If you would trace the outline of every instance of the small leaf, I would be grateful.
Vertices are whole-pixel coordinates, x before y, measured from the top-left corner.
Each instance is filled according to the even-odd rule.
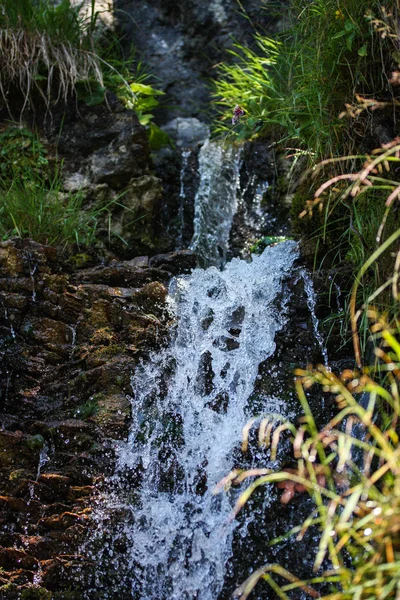
[[[172,146],[172,142],[170,138],[167,133],[166,133],[154,123],[150,123],[149,132],[149,142],[151,150],[158,150],[163,147],[170,145]]]
[[[341,31],[334,35],[332,39],[338,39],[346,35],[347,35],[348,32],[345,30],[341,30]]]
[[[363,56],[362,57],[366,56],[367,52],[367,47],[365,43],[361,48],[359,48],[358,52],[359,56]]]
[[[165,93],[152,87],[151,86],[138,83],[131,83],[130,86],[131,90],[136,94],[140,94],[150,96],[162,95]]]
[[[147,114],[139,114],[138,116],[140,124],[144,126],[148,125],[151,121],[153,117],[153,115],[149,113]]]
[[[349,19],[345,21],[345,29],[347,32],[352,31],[354,31],[356,29],[356,25]]]
[[[135,102],[134,106],[137,111],[148,111],[158,106],[159,104],[158,100],[157,100],[153,97],[147,97],[143,98],[139,98],[137,102]]]

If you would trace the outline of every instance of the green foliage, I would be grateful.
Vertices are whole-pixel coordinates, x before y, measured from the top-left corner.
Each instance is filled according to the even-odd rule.
[[[30,238],[40,243],[54,245],[74,242],[81,243],[90,243],[93,235],[93,228],[92,219],[80,211],[83,198],[81,194],[62,194],[60,181],[55,179],[48,190],[41,182],[14,183],[11,189],[0,191],[0,235],[3,240],[11,237]]]
[[[32,34],[43,33],[60,42],[69,42],[75,44],[82,44],[82,34],[85,30],[82,19],[79,16],[79,7],[71,5],[70,0],[62,0],[58,3],[49,2],[48,0],[36,0],[32,1],[22,0],[2,0],[2,10],[0,13],[0,28],[24,29]]]
[[[234,64],[221,66],[215,85],[215,95],[222,117],[216,128],[217,134],[232,133],[244,139],[257,134],[274,134],[280,141],[289,140],[295,144],[297,150],[306,151],[313,160],[327,157],[348,151],[352,141],[345,135],[347,130],[345,121],[338,118],[346,102],[352,102],[355,92],[367,93],[374,89],[381,89],[385,65],[380,57],[387,57],[392,46],[390,35],[381,40],[366,15],[380,14],[381,4],[375,0],[340,2],[336,0],[291,0],[291,17],[292,27],[281,35],[279,41],[274,41],[261,34],[256,34],[254,48],[246,48],[237,43],[232,54],[235,59]],[[245,115],[234,128],[229,124],[235,104],[244,107]]]
[[[0,98],[11,114],[15,108],[8,100],[16,89],[23,96],[22,104],[15,109],[21,112],[33,102],[33,97],[41,98],[49,109],[52,101],[62,99],[66,102],[73,94],[90,106],[102,103],[107,89],[114,92],[129,107],[136,111],[142,124],[148,126],[152,118],[152,112],[158,104],[156,97],[163,93],[142,82],[149,77],[144,73],[141,64],[134,61],[134,51],[125,59],[118,39],[114,34],[98,26],[98,16],[93,4],[89,18],[83,18],[81,11],[83,4],[73,5],[70,0],[62,0],[58,5],[49,0],[38,0],[31,2],[24,0],[4,0],[0,12]],[[156,144],[166,143],[156,126],[151,126],[151,132]]]
[[[300,540],[312,525],[319,531],[314,570],[319,571],[327,558],[333,568],[304,582],[278,565],[268,564],[257,569],[236,591],[234,596],[245,600],[258,583],[263,580],[275,591],[277,598],[288,599],[291,591],[301,588],[311,597],[321,597],[314,586],[320,583],[329,584],[331,593],[322,597],[327,600],[397,599],[400,586],[400,463],[398,426],[400,415],[400,351],[398,322],[392,325],[375,311],[370,310],[371,333],[375,347],[376,363],[360,371],[346,370],[338,376],[325,366],[297,371],[296,388],[304,413],[299,426],[274,415],[259,418],[258,443],[261,448],[270,449],[270,460],[275,461],[280,438],[285,431],[292,434],[292,449],[297,467],[275,471],[261,466],[247,471],[235,470],[221,481],[216,491],[252,479],[252,483],[242,492],[232,512],[232,519],[244,507],[255,490],[272,483],[283,490],[280,502],[288,504],[297,493],[307,492],[312,499],[313,507],[309,517],[285,535]],[[338,413],[322,428],[318,427],[308,403],[307,390],[312,386],[318,386],[325,393],[329,392],[336,398]],[[244,428],[242,450],[247,451],[253,420]],[[279,585],[274,576],[278,575],[288,583]]]
[[[264,236],[263,238],[259,239],[256,243],[251,246],[250,253],[261,254],[267,246],[275,245],[284,241],[291,238],[284,236]]]
[[[0,181],[6,182],[15,179],[20,181],[24,181],[31,178],[33,174],[43,174],[48,166],[48,161],[46,157],[47,152],[44,146],[33,132],[23,127],[15,126],[11,124],[0,135]]]
[[[0,96],[3,104],[11,114],[15,107],[11,105],[9,99],[17,90],[22,96],[22,105],[16,108],[20,112],[30,105],[35,94],[43,100],[48,109],[52,100],[62,98],[65,102],[75,90],[78,82],[93,80],[102,86],[103,80],[99,57],[95,50],[95,40],[94,35],[95,17],[87,22],[79,17],[79,7],[72,6],[69,0],[64,0],[57,6],[49,0],[39,0],[34,2],[3,0],[0,16]]]
[[[53,167],[48,161],[46,148],[34,133],[22,127],[17,127],[12,124],[0,133],[0,238],[4,240],[12,237],[31,238],[40,243],[55,245],[63,245],[72,243],[89,244],[94,241],[98,218],[109,209],[109,204],[88,212],[82,211],[83,193],[63,193],[62,164],[58,163]]]
[[[41,587],[30,587],[23,590],[21,594],[21,600],[51,600],[52,596],[51,592]]]

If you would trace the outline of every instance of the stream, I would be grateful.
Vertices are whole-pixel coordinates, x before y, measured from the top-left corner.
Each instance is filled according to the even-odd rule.
[[[233,452],[240,444],[242,428],[253,414],[249,402],[259,375],[259,366],[275,353],[275,334],[285,327],[288,299],[282,293],[283,282],[299,268],[294,265],[298,255],[297,244],[290,240],[266,248],[261,255],[246,259],[234,258],[226,264],[232,220],[240,200],[239,172],[241,157],[240,149],[206,141],[200,152],[199,163],[200,181],[194,207],[195,220],[192,246],[198,254],[201,267],[186,275],[175,278],[170,283],[168,301],[173,326],[170,345],[141,363],[132,377],[131,401],[133,420],[128,441],[118,443],[116,471],[107,484],[107,492],[99,502],[95,515],[97,526],[90,543],[91,554],[97,565],[96,590],[102,590],[102,598],[154,600],[217,600],[223,589],[237,523],[228,520],[237,493],[213,495],[214,486],[233,468]],[[288,414],[289,409],[278,395],[263,398],[263,412]]]

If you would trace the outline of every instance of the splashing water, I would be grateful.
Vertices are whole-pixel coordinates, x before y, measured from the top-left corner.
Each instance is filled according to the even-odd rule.
[[[204,267],[210,265],[223,266],[226,260],[231,226],[237,208],[239,192],[239,177],[241,162],[241,148],[215,141],[207,141],[203,145],[199,154],[199,170],[201,178],[195,201],[194,232],[191,247],[196,252],[200,265]]]
[[[310,313],[312,321],[315,339],[316,339],[320,347],[321,353],[323,357],[325,366],[328,366],[329,363],[328,358],[328,353],[324,341],[323,337],[319,330],[319,323],[318,319],[316,315],[316,296],[312,280],[308,273],[304,270],[302,270],[301,275],[303,279],[304,283],[304,287],[307,297],[307,303]]]
[[[282,280],[289,272],[297,255],[296,243],[288,241],[267,250],[249,262],[234,258],[221,273],[215,266],[206,270],[196,269],[191,275],[179,277],[172,282],[170,292],[171,307],[177,318],[175,335],[170,347],[139,366],[132,380],[132,412],[134,420],[128,442],[120,443],[118,469],[112,480],[116,491],[108,499],[108,506],[100,508],[97,515],[100,532],[107,528],[112,511],[124,514],[118,535],[102,545],[103,557],[95,559],[100,563],[112,563],[127,597],[144,600],[216,600],[223,585],[226,562],[231,553],[233,526],[227,524],[232,506],[227,495],[212,496],[214,485],[232,468],[232,452],[240,439],[248,398],[252,394],[260,363],[268,358],[275,350],[274,334],[285,324],[285,305],[280,296]],[[140,473],[140,486],[132,490],[126,473]],[[126,551],[122,557],[115,551],[123,538]],[[114,598],[116,584],[113,592],[102,591],[104,598]]]
[[[192,150],[190,149],[183,149],[181,156],[180,185],[179,202],[178,216],[179,222],[179,228],[176,249],[183,249],[183,238],[185,223],[185,205],[186,201],[185,178],[186,171],[188,164],[189,158],[191,154]]]

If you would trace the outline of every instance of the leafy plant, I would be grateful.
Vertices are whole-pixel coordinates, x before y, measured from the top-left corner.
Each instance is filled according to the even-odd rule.
[[[0,134],[0,182],[6,185],[14,179],[21,180],[31,179],[36,174],[44,174],[48,167],[47,152],[45,147],[39,140],[36,134],[26,128],[12,124],[8,124]]]
[[[296,493],[307,492],[313,501],[314,508],[308,519],[286,534],[300,540],[312,525],[320,531],[314,566],[316,572],[328,561],[333,567],[304,581],[276,564],[260,566],[236,591],[234,596],[245,600],[260,580],[266,581],[280,599],[288,599],[291,591],[300,588],[311,597],[322,597],[314,586],[321,583],[330,585],[331,593],[324,596],[324,600],[339,600],[396,599],[400,588],[400,460],[398,427],[400,415],[400,352],[398,323],[389,324],[386,318],[371,308],[368,315],[372,323],[371,332],[376,348],[376,363],[359,371],[346,370],[338,376],[325,366],[297,370],[296,390],[305,415],[298,426],[273,416],[261,417],[258,422],[258,445],[270,450],[270,460],[275,459],[281,436],[286,430],[292,434],[291,443],[296,467],[275,472],[268,468],[232,471],[217,487],[216,494],[230,486],[254,479],[240,495],[232,512],[233,519],[244,507],[255,490],[272,482],[284,489],[281,501],[287,504]],[[307,390],[312,386],[318,386],[323,392],[333,394],[339,411],[324,427],[318,428],[307,398]],[[243,429],[242,451],[247,451],[249,432],[254,420]],[[287,580],[287,584],[277,585],[276,574]]]

